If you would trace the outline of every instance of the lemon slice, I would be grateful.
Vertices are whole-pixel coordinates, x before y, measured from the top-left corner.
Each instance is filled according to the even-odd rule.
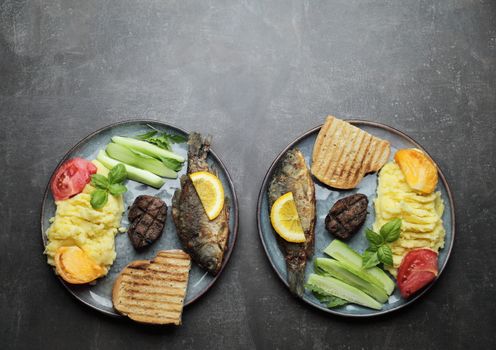
[[[297,243],[305,242],[305,237],[298,214],[296,206],[292,192],[288,192],[277,199],[272,206],[270,217],[272,225],[277,233],[286,241]]]
[[[209,172],[203,171],[189,174],[189,176],[197,192],[208,217],[211,220],[215,219],[220,213],[224,206],[224,192],[222,184],[218,177]]]

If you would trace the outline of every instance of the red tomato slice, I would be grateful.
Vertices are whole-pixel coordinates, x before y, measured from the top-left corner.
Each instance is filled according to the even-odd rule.
[[[86,184],[90,183],[91,175],[97,173],[97,168],[93,163],[81,158],[73,158],[63,163],[57,170],[51,183],[51,188],[53,196],[55,200],[64,200],[82,192]]]
[[[438,254],[430,249],[417,249],[409,252],[403,259],[398,271],[397,281],[401,294],[404,298],[408,298],[427,285],[433,280],[435,279],[438,274]]]

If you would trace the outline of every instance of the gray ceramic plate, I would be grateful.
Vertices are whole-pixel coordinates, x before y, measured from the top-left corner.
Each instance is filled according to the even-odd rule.
[[[324,220],[330,208],[338,199],[358,192],[367,195],[369,202],[368,215],[365,223],[357,234],[348,242],[352,248],[360,252],[366,249],[367,242],[363,232],[364,228],[371,227],[374,221],[374,214],[373,201],[376,197],[377,179],[377,173],[366,175],[355,189],[346,191],[333,190],[315,180],[317,215],[315,234],[315,257],[324,257],[323,250],[333,239],[324,226]],[[300,149],[304,155],[308,166],[310,163],[313,146],[321,126],[317,126],[299,137],[282,151],[272,164],[265,177],[259,195],[257,213],[258,229],[263,246],[271,264],[279,277],[287,285],[285,260],[279,248],[270,222],[267,193],[268,182],[281,157],[291,148],[296,147]],[[367,317],[387,313],[412,303],[416,300],[431,287],[435,281],[424,290],[408,300],[402,299],[397,288],[381,311],[374,310],[356,305],[348,305],[339,308],[329,309],[325,307],[307,290],[303,296],[303,300],[313,306],[329,313],[345,316],[358,317]],[[439,276],[443,270],[448,260],[453,244],[455,229],[454,207],[451,193],[443,173],[439,170],[440,180],[438,186],[445,204],[445,210],[442,218],[446,229],[445,246],[439,253]],[[422,149],[420,145],[403,133],[386,125],[366,121],[348,120],[354,125],[374,135],[387,140],[391,143],[391,158],[393,157],[397,149],[414,147]],[[306,280],[313,271],[313,261],[307,261]]]
[[[135,197],[141,194],[156,195],[167,203],[168,207],[166,226],[160,239],[148,248],[138,252],[132,246],[126,233],[116,235],[116,247],[117,257],[108,274],[94,285],[86,285],[78,286],[65,283],[61,278],[60,280],[72,295],[85,304],[97,310],[110,315],[118,316],[112,305],[111,292],[114,281],[119,272],[129,263],[134,260],[149,259],[155,256],[157,251],[166,249],[181,248],[172,219],[170,206],[172,196],[176,188],[180,187],[179,180],[167,180],[160,190],[132,181],[127,182],[128,192],[124,195],[126,211],[123,215],[121,226],[127,227],[129,223],[127,217],[127,207],[132,204]],[[222,269],[215,278],[193,263],[189,279],[185,305],[191,304],[205,293],[219,277],[229,259],[236,240],[238,225],[238,205],[233,183],[225,167],[213,150],[207,159],[211,166],[216,169],[230,203],[230,233],[228,247],[224,259]],[[83,139],[66,154],[57,167],[69,158],[78,157],[94,160],[99,150],[104,148],[110,142],[112,135],[131,136],[150,131],[149,125],[159,130],[177,134],[188,135],[185,131],[161,122],[145,120],[141,121],[129,121],[113,124],[96,131]],[[49,226],[49,219],[54,216],[56,207],[48,184],[43,201],[41,215],[41,225],[43,241],[45,245],[47,240],[45,233]],[[173,145],[173,150],[187,158],[187,144]],[[186,172],[186,166],[184,166],[178,177]]]

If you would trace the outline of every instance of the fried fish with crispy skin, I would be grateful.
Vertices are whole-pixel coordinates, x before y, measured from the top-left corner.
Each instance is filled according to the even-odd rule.
[[[292,192],[301,224],[305,235],[306,241],[302,243],[292,243],[286,241],[276,234],[280,248],[285,257],[287,268],[287,274],[289,286],[292,293],[298,296],[302,295],[304,291],[304,282],[305,268],[307,259],[313,255],[314,249],[314,232],[316,216],[315,189],[314,184],[309,169],[307,168],[303,154],[297,149],[291,149],[283,156],[270,181],[268,190],[269,210],[277,199],[286,193]]]
[[[229,233],[229,204],[226,197],[224,207],[219,215],[213,220],[209,220],[199,197],[189,176],[185,175],[180,178],[181,188],[176,190],[172,200],[172,215],[177,231],[178,236],[184,248],[190,255],[195,262],[212,274],[215,275],[220,271],[228,241]],[[203,139],[199,133],[191,133],[188,142],[189,147],[188,154],[188,174],[200,171],[207,171],[216,175],[206,161],[210,146],[211,137]]]

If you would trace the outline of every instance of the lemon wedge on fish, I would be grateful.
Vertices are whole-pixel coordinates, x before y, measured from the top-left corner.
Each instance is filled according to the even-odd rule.
[[[288,192],[277,199],[272,206],[270,216],[272,225],[276,232],[285,240],[289,242],[298,243],[305,242],[305,236],[298,214],[296,206],[292,192]]]
[[[224,190],[220,179],[212,173],[205,171],[202,171],[189,174],[191,180],[203,206],[209,219],[210,220],[214,220],[221,212],[224,206]]]

